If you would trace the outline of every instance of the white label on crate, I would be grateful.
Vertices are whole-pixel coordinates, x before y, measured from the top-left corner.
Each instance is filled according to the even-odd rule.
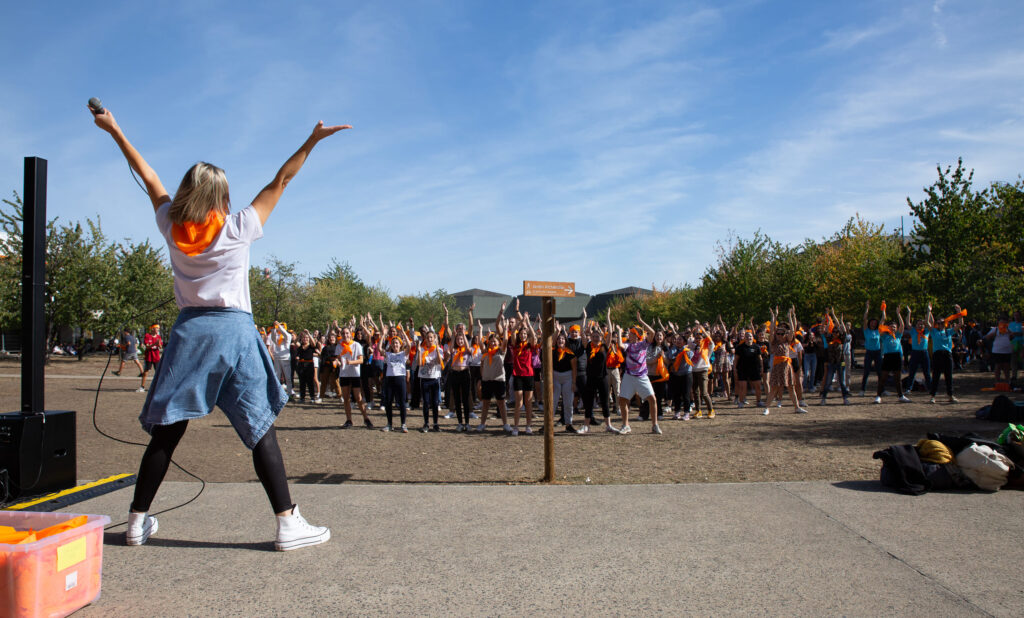
[[[78,575],[77,571],[73,571],[66,576],[65,587],[65,591],[68,591],[77,586],[78,581]]]

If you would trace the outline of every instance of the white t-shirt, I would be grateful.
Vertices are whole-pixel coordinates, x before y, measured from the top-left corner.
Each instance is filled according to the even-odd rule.
[[[386,352],[386,376],[391,376],[395,377],[399,376],[404,377],[406,374],[406,369],[407,351],[392,352],[390,350]]]
[[[358,358],[363,355],[363,348],[359,342],[353,341],[351,344],[351,351],[347,354],[342,353],[341,344],[338,343],[339,363],[343,357],[347,363],[343,366],[339,365],[339,377],[357,378],[360,377],[360,366],[357,362]]]
[[[991,352],[994,354],[1008,354],[1012,353],[1012,346],[1009,329],[1006,333],[999,333],[997,327],[992,327],[988,335],[994,335]]]
[[[165,202],[156,211],[157,224],[168,245],[168,251],[174,275],[174,290],[178,307],[227,307],[240,309],[251,313],[251,306],[249,284],[250,244],[264,235],[258,214],[252,205],[226,216],[223,227],[211,244],[198,255],[188,256],[177,247],[172,236],[173,225],[168,215],[171,202]]]
[[[427,379],[439,379],[442,374],[442,369],[441,365],[443,354],[443,348],[439,346],[433,351],[426,355],[426,359],[422,358],[424,353],[421,347],[419,353],[421,362],[418,369],[418,374],[420,378]]]
[[[273,357],[280,360],[285,360],[290,359],[290,349],[292,338],[291,334],[285,331],[274,329],[269,335],[270,345],[270,349]]]

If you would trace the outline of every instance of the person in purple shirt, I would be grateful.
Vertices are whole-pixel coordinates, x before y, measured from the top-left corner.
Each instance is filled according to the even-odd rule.
[[[629,421],[629,403],[635,395],[642,400],[646,400],[652,411],[658,409],[653,387],[648,376],[646,359],[648,349],[655,336],[654,328],[643,321],[638,310],[637,319],[641,327],[631,327],[628,332],[628,343],[622,344],[622,328],[618,325],[614,342],[624,351],[625,361],[625,370],[620,387],[618,401],[623,423],[619,433],[623,435],[631,432]],[[651,414],[652,432],[658,434],[662,433],[656,414]]]

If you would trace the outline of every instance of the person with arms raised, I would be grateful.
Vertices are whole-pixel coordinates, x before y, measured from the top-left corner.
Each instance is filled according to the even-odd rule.
[[[158,228],[166,240],[174,277],[175,297],[180,310],[139,419],[152,438],[142,458],[130,511],[126,543],[139,546],[158,530],[157,519],[147,514],[189,420],[208,415],[215,405],[221,408],[246,446],[251,449],[255,470],[266,492],[277,520],[276,550],[284,551],[326,542],[330,537],[329,528],[310,525],[291,501],[284,465],[273,424],[288,399],[275,375],[272,361],[253,323],[249,290],[250,244],[262,236],[264,226],[285,189],[320,141],[350,126],[325,126],[319,121],[308,138],[247,207],[231,213],[228,186],[224,171],[208,163],[198,162],[187,171],[172,200],[159,177],[127,139],[109,109],[94,113],[95,124],[111,135],[134,172],[141,177],[153,207]]]

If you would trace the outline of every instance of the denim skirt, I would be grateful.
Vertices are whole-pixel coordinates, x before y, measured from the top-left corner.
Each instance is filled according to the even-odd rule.
[[[275,375],[271,358],[254,324],[252,314],[238,309],[228,308],[182,308],[174,325],[139,418],[143,428],[150,434],[153,427],[201,417],[210,413],[215,405],[223,411],[246,446],[252,450],[272,424],[287,401],[287,396]]]

